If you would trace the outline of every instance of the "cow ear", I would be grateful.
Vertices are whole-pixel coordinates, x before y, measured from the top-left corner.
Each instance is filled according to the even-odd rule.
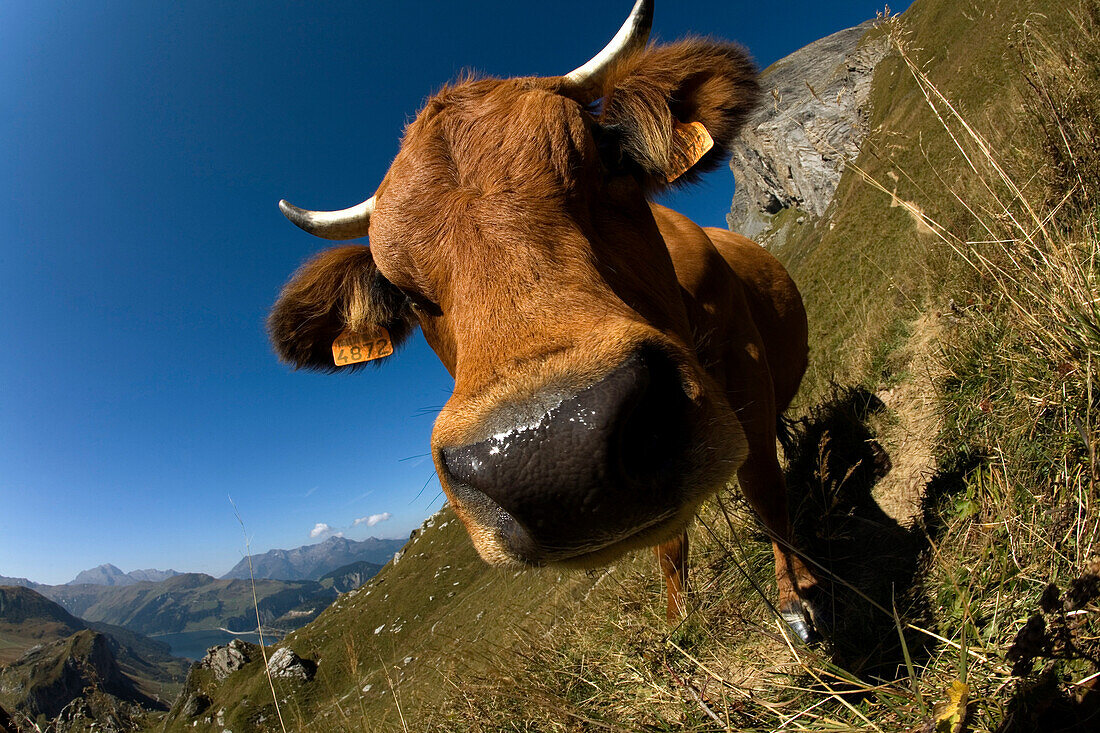
[[[672,44],[648,47],[615,70],[605,87],[602,109],[598,119],[603,132],[614,140],[621,163],[638,177],[649,192],[655,192],[674,184],[689,183],[721,164],[738,132],[758,101],[760,94],[756,68],[747,53],[737,45],[698,39],[689,39]]]
[[[267,324],[269,336],[280,358],[295,367],[327,372],[356,370],[363,363],[339,367],[333,362],[332,343],[345,332],[368,338],[377,333],[380,325],[388,331],[395,348],[408,337],[417,322],[408,297],[382,276],[375,264],[369,246],[353,245],[326,250],[303,265],[285,285],[268,318]]]

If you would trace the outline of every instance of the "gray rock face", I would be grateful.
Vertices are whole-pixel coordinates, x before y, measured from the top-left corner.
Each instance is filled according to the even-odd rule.
[[[225,645],[212,647],[199,663],[199,667],[212,670],[217,680],[223,680],[231,674],[245,666],[250,660],[250,646],[237,638]]]
[[[760,78],[765,100],[734,146],[730,166],[736,178],[736,191],[727,221],[731,229],[754,239],[770,227],[772,217],[792,206],[816,219],[822,216],[831,202],[847,161],[855,158],[867,131],[867,105],[874,69],[890,50],[886,37],[868,43],[863,39],[876,21],[867,21],[859,26],[838,32],[811,44],[770,66]]]
[[[311,679],[315,670],[315,665],[302,659],[288,647],[281,647],[272,654],[268,661],[267,669],[273,678],[293,678],[305,681]]]

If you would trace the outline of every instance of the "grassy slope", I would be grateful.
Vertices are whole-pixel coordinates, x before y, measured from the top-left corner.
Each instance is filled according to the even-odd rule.
[[[470,676],[497,666],[522,630],[556,614],[567,614],[603,576],[538,570],[506,571],[487,567],[477,556],[463,527],[446,508],[409,544],[397,565],[391,563],[361,589],[344,595],[311,624],[290,634],[281,644],[319,665],[313,682],[275,681],[287,725],[299,729],[352,730],[399,728],[401,714],[421,728]],[[233,730],[268,729],[256,723],[262,717],[270,727],[276,720],[262,661],[256,660],[218,686],[201,673],[195,676],[196,686],[213,699],[209,714],[225,709],[225,726]],[[181,730],[191,724],[190,720],[174,719],[166,730]]]
[[[733,494],[708,505],[694,534],[694,609],[683,625],[669,630],[660,618],[659,587],[647,555],[627,559],[597,585],[592,578],[528,572],[514,576],[482,567],[459,526],[428,531],[403,559],[285,642],[320,665],[313,683],[275,682],[289,729],[474,730],[682,730],[963,729],[959,721],[934,722],[952,679],[968,683],[967,729],[1056,730],[1038,722],[1048,709],[1068,710],[1066,720],[1087,716],[1090,687],[1066,688],[1061,679],[1081,680],[1094,670],[1073,651],[1091,646],[1094,575],[1073,580],[1094,544],[1078,502],[1092,489],[1079,468],[1096,440],[1073,441],[1069,432],[1093,435],[1090,413],[1078,417],[1076,385],[1091,380],[1091,346],[1052,365],[1067,381],[1040,395],[1016,374],[1041,345],[1015,324],[1021,317],[990,277],[977,278],[941,240],[916,224],[912,211],[920,209],[964,241],[999,233],[1006,217],[995,212],[900,57],[890,57],[875,72],[872,130],[856,166],[842,180],[833,210],[818,224],[799,228],[779,253],[800,283],[812,318],[814,363],[799,402],[805,415],[788,459],[805,547],[832,572],[836,616],[830,643],[818,650],[789,648],[766,605],[774,593],[770,552]],[[917,0],[901,22],[914,61],[999,150],[1042,147],[1023,107],[1027,91],[1016,49],[1017,25],[1029,19],[1054,37],[1069,37],[1066,2]],[[933,463],[917,464],[910,477],[926,497],[916,524],[908,524],[872,498],[872,491],[899,472],[908,443],[935,438],[935,419],[914,437],[890,392],[932,401],[929,374],[940,381],[936,404],[944,421]],[[232,730],[276,729],[260,664],[255,663],[209,692]],[[1083,603],[1070,625],[1043,588],[1050,581]],[[1052,462],[1052,449],[1065,471],[1045,470],[1027,484],[1024,469]],[[1009,675],[1021,659],[1040,668],[1040,678]],[[1044,170],[1027,191],[1040,201],[1049,197]],[[991,232],[985,232],[955,196],[978,207]],[[1015,636],[1027,622],[1034,632],[1030,649]],[[1030,463],[1018,461],[1012,446],[1022,446]]]
[[[966,165],[928,106],[904,63],[894,54],[877,67],[871,98],[870,133],[855,164],[866,176],[850,168],[843,177],[829,213],[813,227],[802,227],[778,255],[785,261],[802,290],[810,312],[813,355],[803,399],[822,395],[829,380],[875,382],[885,375],[872,373],[871,367],[881,365],[883,345],[896,344],[905,322],[912,321],[930,305],[946,303],[961,272],[956,261],[932,233],[919,229],[906,207],[893,205],[891,196],[868,185],[869,176],[903,201],[914,202],[932,218],[949,228],[969,229],[965,212],[951,194],[966,196]],[[1010,140],[1020,111],[1020,73],[1011,47],[1015,28],[1029,13],[1062,6],[1055,0],[1034,3],[1006,0],[978,4],[917,0],[902,19],[920,62],[946,97],[958,101],[960,111],[983,130],[992,128]]]

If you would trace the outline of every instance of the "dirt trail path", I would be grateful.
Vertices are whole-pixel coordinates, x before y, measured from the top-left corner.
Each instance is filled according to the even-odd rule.
[[[888,411],[884,424],[879,426],[879,441],[890,457],[892,468],[874,487],[873,497],[883,511],[902,526],[909,527],[919,518],[924,490],[936,469],[933,453],[935,441],[940,428],[940,419],[935,410],[935,383],[941,373],[940,346],[944,333],[943,319],[934,313],[926,313],[913,322],[913,330],[904,347],[907,364],[907,377],[896,386],[878,392],[876,396],[882,400]]]

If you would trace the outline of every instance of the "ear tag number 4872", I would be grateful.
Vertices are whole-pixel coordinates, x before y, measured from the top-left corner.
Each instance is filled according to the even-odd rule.
[[[393,347],[390,335],[386,329],[379,326],[375,333],[366,335],[355,334],[349,331],[343,332],[334,342],[332,346],[333,359],[336,366],[344,366],[373,360],[388,356],[393,353]]]

